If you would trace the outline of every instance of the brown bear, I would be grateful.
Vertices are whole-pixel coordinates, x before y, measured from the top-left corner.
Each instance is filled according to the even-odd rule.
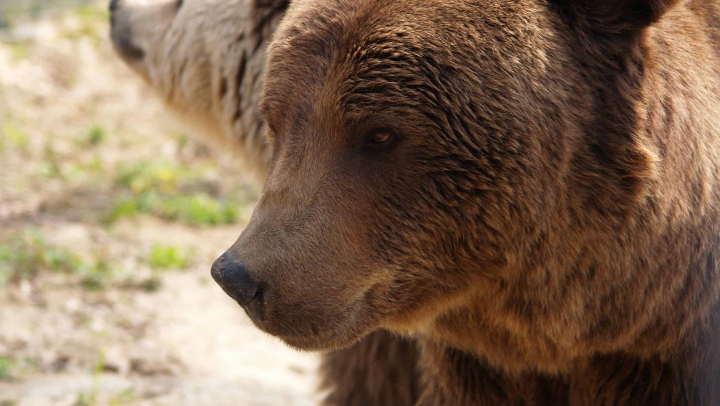
[[[203,139],[209,140],[234,153],[256,174],[259,181],[264,182],[271,155],[271,147],[265,142],[263,121],[257,108],[266,64],[265,52],[270,38],[288,5],[288,0],[210,0],[158,1],[112,0],[110,4],[111,16],[111,35],[116,51],[129,66],[152,87],[170,109]],[[379,329],[350,348],[326,353],[321,366],[321,379],[327,406],[413,406],[419,394],[418,353],[414,340],[400,338]]]
[[[302,350],[342,349],[381,328],[419,341],[421,374],[419,406],[522,405],[720,405],[720,95],[720,2],[709,0],[293,0],[271,43],[261,108],[273,152],[267,179],[252,219],[236,243],[213,264],[212,276],[261,329]]]

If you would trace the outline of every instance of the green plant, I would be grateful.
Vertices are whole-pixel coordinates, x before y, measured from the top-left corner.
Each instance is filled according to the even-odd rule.
[[[29,139],[27,134],[18,127],[15,123],[11,122],[6,122],[3,126],[2,130],[3,138],[3,144],[6,139],[9,143],[18,147],[22,150],[26,150]]]
[[[140,208],[136,199],[120,199],[114,203],[110,213],[102,218],[102,222],[107,223],[111,223],[123,218],[127,217],[131,218],[136,216],[142,212]]]
[[[111,398],[108,403],[109,406],[119,406],[129,404],[135,401],[135,397],[134,390],[131,388],[122,391],[118,393]]]
[[[103,222],[110,224],[122,218],[131,218],[143,213],[169,220],[175,220],[198,226],[208,226],[230,224],[235,224],[239,219],[239,212],[234,201],[221,201],[203,193],[191,195],[181,194],[165,194],[152,191],[146,191],[139,194],[117,199],[110,212],[103,218]]]
[[[89,392],[80,392],[73,406],[92,406],[96,405],[99,392],[100,378],[105,367],[105,356],[103,351],[101,351],[93,369],[93,381],[92,386]]]
[[[11,374],[14,363],[12,359],[6,356],[0,356],[0,380],[6,380],[11,378]]]
[[[20,233],[13,236],[7,244],[0,245],[0,285],[13,281],[34,279],[41,270],[71,273],[82,263],[78,256],[64,249],[46,243],[42,234],[37,228],[28,227]]]
[[[87,264],[83,264],[78,268],[77,272],[80,277],[81,286],[86,289],[96,291],[104,289],[112,279],[115,273],[110,263],[102,259],[96,259],[93,263]]]
[[[39,229],[33,227],[29,227],[10,238],[8,243],[0,245],[0,286],[8,283],[34,279],[43,271],[66,273],[77,276],[82,287],[89,290],[98,290],[102,289],[112,282],[116,273],[111,263],[104,259],[106,255],[101,253],[86,261],[78,254],[63,248],[47,243]]]
[[[240,216],[239,207],[246,206],[252,199],[247,197],[247,193],[235,193],[223,199],[214,196],[206,191],[213,187],[201,179],[204,170],[165,162],[142,162],[129,165],[117,165],[116,170],[115,184],[117,188],[115,199],[112,209],[101,219],[105,224],[110,224],[122,218],[134,217],[140,214],[149,214],[163,219],[178,221],[197,226],[212,226],[238,223]]]
[[[60,165],[60,161],[57,153],[55,147],[52,142],[45,145],[43,156],[44,158],[40,166],[40,174],[46,178],[50,178],[63,177],[62,169]]]
[[[176,136],[176,141],[178,148],[178,150],[181,150],[187,146],[190,140],[190,137],[186,134],[182,133]]]
[[[236,222],[238,217],[238,211],[231,205],[226,203],[222,203],[206,194],[203,193],[189,196],[185,195],[172,196],[159,204],[157,208],[161,216],[171,219],[181,220],[194,225],[213,225],[232,224]]]
[[[105,131],[102,127],[94,126],[90,128],[88,135],[88,143],[93,146],[97,146],[104,140],[105,136]]]
[[[184,252],[178,247],[167,245],[157,244],[150,250],[149,259],[150,266],[154,269],[180,269],[188,267],[190,255]]]
[[[115,181],[116,185],[128,189],[135,194],[141,194],[145,192],[156,191],[164,193],[173,193],[177,191],[178,182],[194,177],[193,172],[188,167],[181,165],[177,165],[166,162],[142,162],[131,165],[120,165],[117,169],[117,175]]]

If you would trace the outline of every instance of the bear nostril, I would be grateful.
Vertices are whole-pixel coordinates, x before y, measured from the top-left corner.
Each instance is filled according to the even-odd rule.
[[[254,302],[260,302],[258,298],[262,299],[263,291],[260,285],[252,278],[244,264],[234,259],[232,255],[227,252],[216,260],[212,267],[211,272],[212,277],[225,292],[242,306],[247,306]]]
[[[243,307],[250,318],[255,322],[260,322],[264,321],[265,317],[265,301],[266,285],[263,283],[259,283],[257,287],[255,294],[252,300]]]

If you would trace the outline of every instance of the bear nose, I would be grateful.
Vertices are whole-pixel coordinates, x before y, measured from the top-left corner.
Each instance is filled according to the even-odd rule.
[[[145,55],[144,50],[137,45],[133,39],[133,33],[126,14],[126,10],[121,9],[123,4],[122,0],[111,0],[109,7],[111,13],[110,17],[111,29],[110,35],[114,46],[119,55],[129,61],[139,61],[143,59]]]
[[[262,296],[262,288],[251,276],[243,263],[236,260],[232,254],[225,252],[212,264],[211,274],[213,278],[227,294],[247,310],[251,308],[255,309]]]

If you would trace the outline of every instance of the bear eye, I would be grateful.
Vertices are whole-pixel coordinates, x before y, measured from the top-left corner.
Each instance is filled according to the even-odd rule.
[[[386,144],[390,142],[395,136],[394,132],[388,129],[379,129],[373,131],[369,133],[368,140],[368,145],[373,146],[378,146],[382,144]]]

